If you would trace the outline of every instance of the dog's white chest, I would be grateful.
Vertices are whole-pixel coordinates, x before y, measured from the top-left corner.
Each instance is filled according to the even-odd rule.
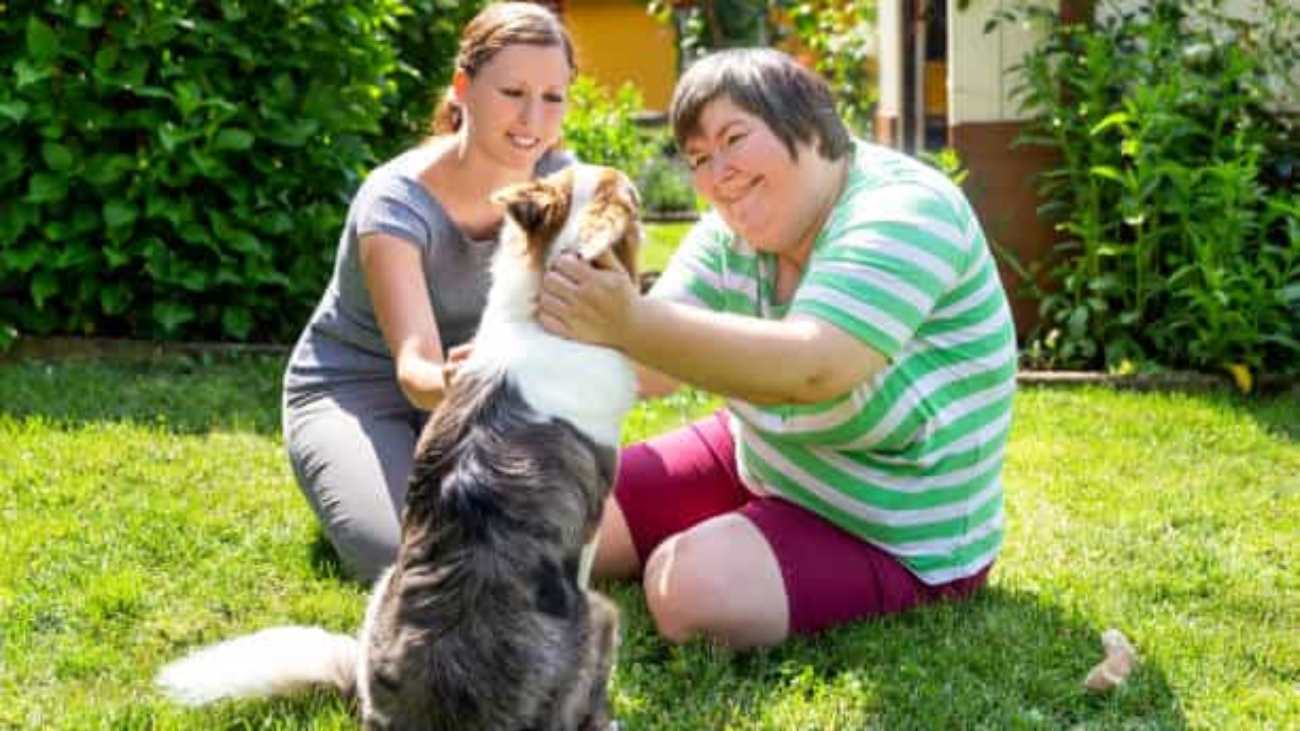
[[[504,372],[532,408],[544,416],[563,418],[598,443],[615,448],[620,444],[622,419],[634,404],[636,391],[635,374],[625,356],[614,350],[563,339],[549,334],[535,323],[494,323],[476,338],[474,352],[465,367],[468,371]]]

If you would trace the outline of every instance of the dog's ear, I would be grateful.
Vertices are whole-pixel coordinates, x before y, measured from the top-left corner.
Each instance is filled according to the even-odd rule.
[[[582,233],[582,243],[579,248],[579,254],[586,260],[592,260],[608,249],[615,255],[633,280],[637,279],[637,262],[642,235],[639,214],[639,197],[634,185],[623,176],[612,172],[597,190],[596,212],[590,216]]]
[[[635,283],[638,277],[638,258],[642,234],[642,227],[636,219],[621,222],[602,219],[590,237],[585,239],[579,250],[580,256],[589,261],[593,260],[606,250],[610,250]]]
[[[625,232],[624,236],[614,245],[613,251],[631,277],[634,283],[639,281],[639,253],[643,237],[643,229],[638,219],[632,223]]]
[[[504,206],[507,215],[525,231],[531,233],[535,232],[546,222],[548,208],[554,205],[554,194],[550,189],[535,181],[513,184],[494,192],[489,199],[495,204]]]

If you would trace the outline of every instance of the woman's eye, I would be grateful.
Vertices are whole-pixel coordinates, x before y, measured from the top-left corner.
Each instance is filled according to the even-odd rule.
[[[565,97],[560,94],[547,94],[543,96],[544,100],[550,103],[562,103],[565,101]]]
[[[687,158],[687,165],[692,171],[708,164],[710,158],[706,155],[698,155]]]
[[[745,134],[739,133],[727,137],[724,142],[724,147],[731,148],[744,139]]]
[[[501,93],[506,96],[512,98],[518,98],[523,96],[523,91],[519,89],[511,88],[506,88],[501,90]]]

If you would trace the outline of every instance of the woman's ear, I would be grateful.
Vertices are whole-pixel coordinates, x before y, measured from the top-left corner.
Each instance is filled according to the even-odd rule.
[[[463,106],[468,86],[470,82],[470,77],[463,69],[457,68],[453,73],[451,88],[452,99]]]

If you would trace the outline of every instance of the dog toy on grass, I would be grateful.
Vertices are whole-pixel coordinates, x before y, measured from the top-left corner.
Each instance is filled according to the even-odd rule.
[[[1123,683],[1125,679],[1137,664],[1137,657],[1135,649],[1127,639],[1119,630],[1112,628],[1102,632],[1101,639],[1106,658],[1091,670],[1084,681],[1084,685],[1088,690],[1101,692],[1111,690]]]

